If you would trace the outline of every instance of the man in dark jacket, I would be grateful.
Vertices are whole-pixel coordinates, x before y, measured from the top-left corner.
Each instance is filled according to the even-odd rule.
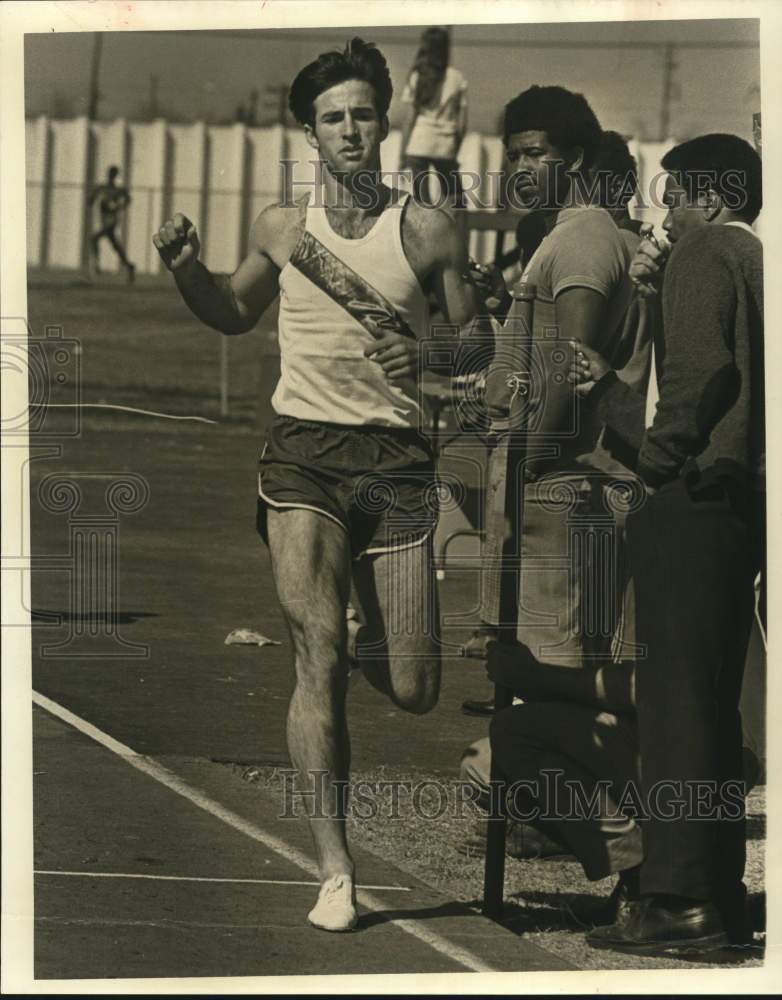
[[[637,640],[648,648],[636,668],[636,697],[644,798],[652,818],[645,824],[639,898],[614,925],[591,933],[592,946],[648,954],[670,951],[697,951],[746,940],[743,874],[745,850],[739,695],[754,606],[753,582],[763,562],[765,525],[764,460],[763,277],[762,247],[751,227],[762,205],[760,158],[745,141],[730,135],[706,135],[673,148],[663,159],[670,253],[647,240],[641,246],[630,273],[650,293],[662,274],[663,339],[655,345],[660,395],[652,426],[634,444],[638,449],[636,469],[648,488],[647,502],[627,519],[627,539],[635,586]],[[577,343],[574,376],[605,424],[618,432],[633,425],[644,400],[621,382],[594,350]]]

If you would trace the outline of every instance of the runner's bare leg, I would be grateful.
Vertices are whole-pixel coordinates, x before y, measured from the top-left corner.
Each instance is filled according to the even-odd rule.
[[[350,760],[350,748],[345,709],[348,674],[345,613],[350,587],[350,547],[347,533],[337,524],[313,511],[297,509],[278,511],[269,508],[267,517],[269,545],[278,596],[290,630],[295,654],[296,685],[289,707],[287,726],[288,747],[293,764],[299,771],[299,789],[314,790],[313,772],[324,771],[323,817],[309,820],[323,882],[335,874],[353,874],[354,867],[347,846],[342,794],[338,795],[339,782],[347,782]]]
[[[438,699],[441,675],[441,661],[438,637],[439,611],[437,588],[432,558],[432,537],[423,543],[388,553],[366,556],[353,563],[353,582],[364,625],[356,637],[357,660],[365,677],[376,688],[386,694],[402,709],[418,714],[426,713],[434,707]]]
[[[110,243],[117,254],[121,262],[126,268],[131,266],[131,263],[128,259],[123,245],[112,228],[107,234]]]
[[[96,274],[100,274],[101,270],[99,264],[99,245],[100,239],[106,236],[106,230],[102,228],[91,235],[91,245],[92,265]]]

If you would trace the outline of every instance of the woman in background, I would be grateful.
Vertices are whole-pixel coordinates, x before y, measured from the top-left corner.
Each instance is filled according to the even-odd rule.
[[[445,28],[431,27],[423,32],[417,56],[403,92],[402,99],[408,107],[402,133],[402,166],[412,170],[414,196],[421,201],[430,201],[424,197],[429,167],[435,168],[449,204],[463,208],[463,193],[458,171],[457,154],[466,130],[467,118],[467,83],[461,73],[449,65],[450,43],[449,33]]]

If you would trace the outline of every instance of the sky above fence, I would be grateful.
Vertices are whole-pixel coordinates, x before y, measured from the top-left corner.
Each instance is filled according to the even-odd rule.
[[[454,27],[452,61],[469,79],[470,129],[495,135],[503,103],[530,84],[560,84],[585,93],[604,125],[645,140],[659,139],[661,130],[680,139],[704,131],[730,131],[751,139],[751,115],[760,108],[758,30],[756,19],[724,20],[465,26]],[[356,33],[379,44],[388,60],[396,92],[391,111],[392,125],[399,121],[401,90],[414,55],[421,28],[350,28],[291,31],[155,32],[104,32],[100,66],[98,119],[139,119],[157,114],[170,120],[229,122],[254,89],[258,89],[262,119],[270,122],[295,69]],[[88,108],[94,36],[88,33],[27,35],[25,46],[26,109],[29,115],[47,114],[60,118],[84,114]]]

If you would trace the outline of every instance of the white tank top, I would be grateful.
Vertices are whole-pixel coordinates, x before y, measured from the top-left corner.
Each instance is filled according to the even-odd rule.
[[[378,363],[363,356],[365,351],[377,338],[319,285],[344,291],[346,273],[355,288],[356,275],[371,287],[366,297],[357,297],[373,302],[372,288],[384,298],[404,324],[383,321],[386,329],[404,325],[419,339],[428,334],[428,303],[404,252],[401,235],[402,210],[407,198],[406,194],[384,210],[368,233],[361,238],[349,239],[336,234],[329,223],[323,206],[307,204],[304,234],[280,276],[279,338],[281,361],[281,376],[271,401],[275,412],[304,420],[352,425],[378,425],[419,429],[425,419],[415,378],[391,383]],[[296,266],[297,253],[319,244],[337,258],[318,262],[317,284]]]

